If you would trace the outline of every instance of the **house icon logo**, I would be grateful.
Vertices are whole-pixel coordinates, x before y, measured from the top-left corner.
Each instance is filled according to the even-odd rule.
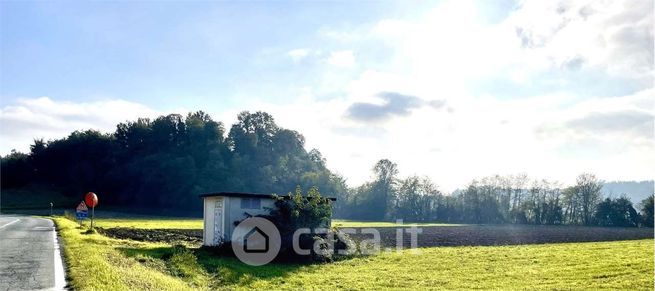
[[[269,236],[262,230],[258,227],[255,227],[244,236],[243,241],[244,251],[248,253],[266,253],[269,249]]]
[[[257,266],[265,265],[273,260],[279,253],[281,246],[281,236],[279,231],[275,225],[270,221],[261,217],[251,217],[244,220],[237,225],[232,233],[231,242],[232,249],[237,258],[243,262],[250,265]]]

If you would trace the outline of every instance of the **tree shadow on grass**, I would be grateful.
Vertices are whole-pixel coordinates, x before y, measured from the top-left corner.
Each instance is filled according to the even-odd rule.
[[[171,246],[169,247],[143,248],[120,247],[116,249],[128,257],[137,259],[140,262],[148,265],[154,260],[160,260],[158,265],[167,266],[168,271],[171,275],[180,277],[184,280],[193,275],[191,274],[181,274],[175,271],[177,261],[172,259],[174,255],[182,250],[191,254],[195,257],[195,262],[188,262],[186,268],[192,269],[197,266],[210,277],[212,287],[216,287],[230,285],[237,285],[241,286],[248,285],[257,280],[278,280],[283,284],[286,277],[302,268],[306,267],[310,264],[286,263],[272,263],[261,266],[251,266],[240,261],[236,258],[227,254],[218,254],[214,251],[204,248],[187,248],[183,246]]]

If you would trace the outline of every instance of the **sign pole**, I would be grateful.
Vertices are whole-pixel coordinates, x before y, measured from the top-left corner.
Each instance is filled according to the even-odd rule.
[[[94,211],[95,207],[92,207],[92,211],[91,224],[91,230],[95,229],[94,228]]]
[[[98,202],[98,198],[96,194],[92,192],[88,192],[85,196],[84,201],[86,205],[91,207],[92,209],[91,226],[91,230],[94,230],[94,214],[95,206],[97,206]]]

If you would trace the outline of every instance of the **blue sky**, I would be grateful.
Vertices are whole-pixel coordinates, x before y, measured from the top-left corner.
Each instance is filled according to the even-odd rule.
[[[203,109],[229,127],[240,110],[264,110],[273,114],[279,124],[305,134],[308,148],[317,147],[326,157],[330,168],[344,175],[353,186],[369,178],[371,165],[380,157],[398,162],[402,175],[426,175],[448,190],[485,175],[526,172],[530,175],[567,182],[582,171],[593,171],[606,180],[653,178],[655,161],[653,139],[653,1],[599,3],[577,1],[539,1],[331,2],[92,2],[73,5],[63,2],[0,2],[0,91],[2,154],[14,149],[26,151],[33,137],[58,138],[73,130],[92,128],[112,132],[115,123],[138,117]]]
[[[140,102],[152,106],[160,106],[163,98],[170,107],[209,104],[222,106],[232,104],[235,95],[253,94],[260,98],[284,97],[284,92],[266,94],[264,88],[278,89],[312,80],[307,73],[315,69],[310,66],[290,66],[284,53],[297,47],[322,41],[316,32],[325,27],[346,27],[374,21],[379,18],[408,14],[393,3],[364,3],[354,7],[343,4],[315,3],[222,3],[200,2],[194,3],[172,2],[153,3],[95,2],[73,7],[54,2],[4,2],[2,12],[3,40],[2,44],[3,82],[3,93],[9,96],[61,96],[72,102],[114,96]],[[5,104],[12,99],[2,99]]]

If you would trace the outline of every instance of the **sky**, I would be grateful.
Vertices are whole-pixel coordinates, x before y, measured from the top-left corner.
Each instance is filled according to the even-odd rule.
[[[71,131],[90,129],[113,132],[117,123],[144,117],[203,110],[229,128],[241,110],[270,112],[281,127],[297,130],[305,136],[307,149],[318,148],[327,160],[328,168],[344,176],[351,187],[369,180],[374,162],[385,157],[397,163],[401,176],[427,176],[448,192],[482,176],[526,173],[533,177],[571,183],[580,172],[593,172],[603,180],[643,180],[655,177],[653,61],[653,1],[464,1],[243,2],[129,1],[76,3],[58,2],[0,1],[0,155],[14,150],[27,152],[34,138],[55,139],[68,135]]]

